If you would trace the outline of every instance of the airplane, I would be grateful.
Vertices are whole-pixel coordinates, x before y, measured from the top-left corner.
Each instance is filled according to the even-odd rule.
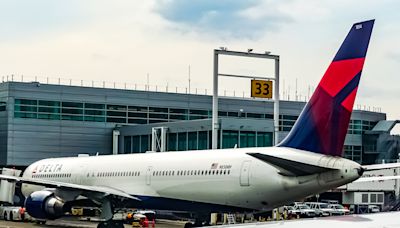
[[[123,227],[121,222],[112,220],[116,208],[129,207],[162,210],[185,211],[195,212],[197,217],[195,226],[199,226],[211,212],[244,212],[267,211],[298,199],[323,192],[351,182],[361,177],[364,171],[395,167],[399,167],[399,164],[363,166],[355,162],[341,157],[345,138],[373,26],[374,19],[354,24],[319,84],[309,102],[305,106],[298,119],[286,138],[275,147],[240,148],[213,150],[155,153],[56,158],[40,160],[28,166],[20,178],[0,174],[0,179],[21,183],[22,192],[26,198],[25,203],[26,211],[33,217],[40,219],[56,219],[62,217],[77,200],[87,199],[96,203],[101,207],[101,218],[105,221],[99,222],[98,227]]]
[[[391,212],[378,213],[366,214],[358,214],[342,216],[336,216],[320,218],[303,219],[295,220],[278,221],[270,222],[261,222],[242,224],[232,224],[228,225],[210,226],[221,228],[229,227],[252,228],[282,228],[317,227],[321,227],[321,223],[326,228],[338,228],[336,227],[345,228],[363,227],[376,228],[391,228],[400,227],[400,221],[398,216],[400,216],[400,212],[396,211]]]

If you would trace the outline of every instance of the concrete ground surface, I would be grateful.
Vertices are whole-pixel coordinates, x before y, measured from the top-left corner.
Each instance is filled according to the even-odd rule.
[[[35,227],[33,228],[45,227],[49,228],[51,227],[55,228],[56,227],[65,228],[69,227],[74,228],[95,228],[97,227],[97,223],[93,222],[79,221],[75,220],[66,220],[61,219],[53,221],[49,221],[44,225],[40,225],[35,223],[23,222],[13,222],[0,220],[0,228],[22,228]],[[161,220],[157,220],[156,228],[183,228],[185,223],[180,221]],[[125,228],[133,227],[131,226],[126,224]]]

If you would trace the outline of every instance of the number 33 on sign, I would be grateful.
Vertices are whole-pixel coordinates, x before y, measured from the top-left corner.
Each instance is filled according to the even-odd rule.
[[[272,81],[260,80],[251,80],[251,97],[268,98],[272,98]]]

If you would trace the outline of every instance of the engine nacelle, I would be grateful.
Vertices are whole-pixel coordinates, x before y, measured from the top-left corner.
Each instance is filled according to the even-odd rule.
[[[38,191],[34,192],[26,198],[25,205],[26,210],[32,217],[42,219],[55,219],[59,218],[63,216],[65,212],[65,202],[61,198],[57,197],[54,193],[49,191],[44,190],[42,191]]]

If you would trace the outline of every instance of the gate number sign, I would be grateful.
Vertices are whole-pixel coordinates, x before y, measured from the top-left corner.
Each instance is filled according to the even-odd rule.
[[[268,98],[272,98],[272,81],[260,80],[251,80],[251,97]]]

